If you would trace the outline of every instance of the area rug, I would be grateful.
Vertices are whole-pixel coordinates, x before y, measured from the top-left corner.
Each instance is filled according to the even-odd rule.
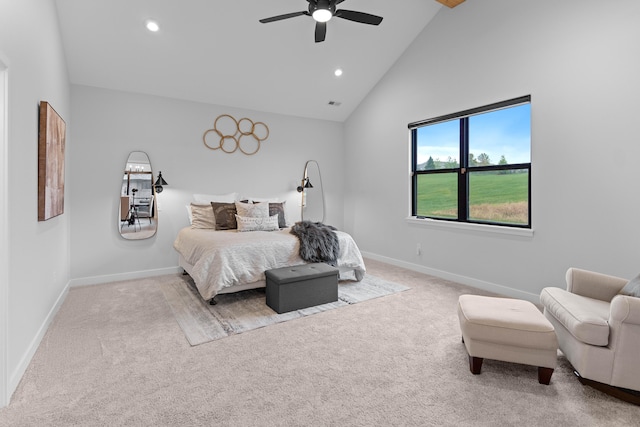
[[[361,282],[345,281],[338,284],[338,301],[285,313],[278,314],[265,304],[265,288],[249,290],[230,294],[221,294],[216,297],[217,305],[211,305],[201,298],[192,280],[187,276],[177,280],[160,284],[162,291],[189,343],[194,346],[244,332],[271,325],[362,302],[368,300],[389,295],[410,289],[409,287],[381,279],[367,274]]]

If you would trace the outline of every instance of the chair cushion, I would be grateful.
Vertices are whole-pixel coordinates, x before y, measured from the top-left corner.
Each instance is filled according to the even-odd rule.
[[[541,302],[547,311],[561,323],[575,338],[584,343],[599,346],[607,346],[609,337],[609,326],[608,321],[610,310],[610,303],[571,293],[563,289],[552,287],[547,287],[542,290],[540,298]]]

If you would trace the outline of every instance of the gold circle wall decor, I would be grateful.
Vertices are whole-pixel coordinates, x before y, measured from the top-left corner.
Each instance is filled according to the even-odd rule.
[[[206,147],[212,150],[220,150],[228,154],[234,153],[238,148],[244,155],[252,155],[258,152],[261,147],[261,143],[269,137],[269,129],[265,123],[261,122],[254,122],[250,119],[245,117],[237,121],[233,116],[226,114],[222,114],[215,119],[213,128],[205,131],[203,135],[203,142]],[[247,140],[252,140],[255,145],[255,149],[251,150],[246,146],[251,143]],[[211,142],[207,141],[208,137]]]
[[[243,118],[238,121],[238,131],[239,131],[241,135],[248,135],[252,134],[253,130],[254,124],[250,119],[246,118]],[[249,126],[248,127],[248,130],[243,130],[243,127]],[[248,122],[248,125],[246,124],[243,126],[243,122]]]

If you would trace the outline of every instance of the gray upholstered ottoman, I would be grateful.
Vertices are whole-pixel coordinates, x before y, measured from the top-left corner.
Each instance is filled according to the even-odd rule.
[[[282,313],[327,303],[337,301],[338,297],[338,269],[323,263],[309,264],[275,269],[266,271],[266,304],[278,313]]]
[[[470,369],[473,374],[480,374],[483,358],[537,366],[539,383],[548,385],[553,372],[556,366],[558,345],[554,327],[533,303],[517,299],[488,297],[473,295],[460,295],[458,305],[458,314],[463,340],[469,356]]]

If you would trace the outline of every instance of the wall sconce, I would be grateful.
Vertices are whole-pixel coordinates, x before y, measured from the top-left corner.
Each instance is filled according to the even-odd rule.
[[[165,186],[169,184],[164,180],[162,176],[161,171],[160,172],[159,170],[157,179],[154,184],[155,192],[160,194],[163,190],[163,186]]]
[[[321,203],[321,217],[320,222],[324,222],[326,214],[325,205],[324,190],[318,162],[314,160],[308,160],[305,164],[303,176],[300,186],[297,187],[297,192],[302,193],[301,210],[301,219],[305,221],[305,209],[307,206],[306,189],[314,188],[309,179],[309,168],[311,165],[315,165],[315,170],[317,173],[317,179],[320,181],[315,183],[319,186],[319,192],[316,188],[313,193],[315,207],[316,206]],[[314,180],[316,179],[316,175],[314,173]],[[317,201],[318,195],[320,199]]]
[[[310,182],[309,178],[308,177],[304,177],[302,181],[301,186],[299,186],[297,187],[297,191],[301,193],[302,191],[303,193],[304,189],[311,188],[313,188],[313,186]]]

